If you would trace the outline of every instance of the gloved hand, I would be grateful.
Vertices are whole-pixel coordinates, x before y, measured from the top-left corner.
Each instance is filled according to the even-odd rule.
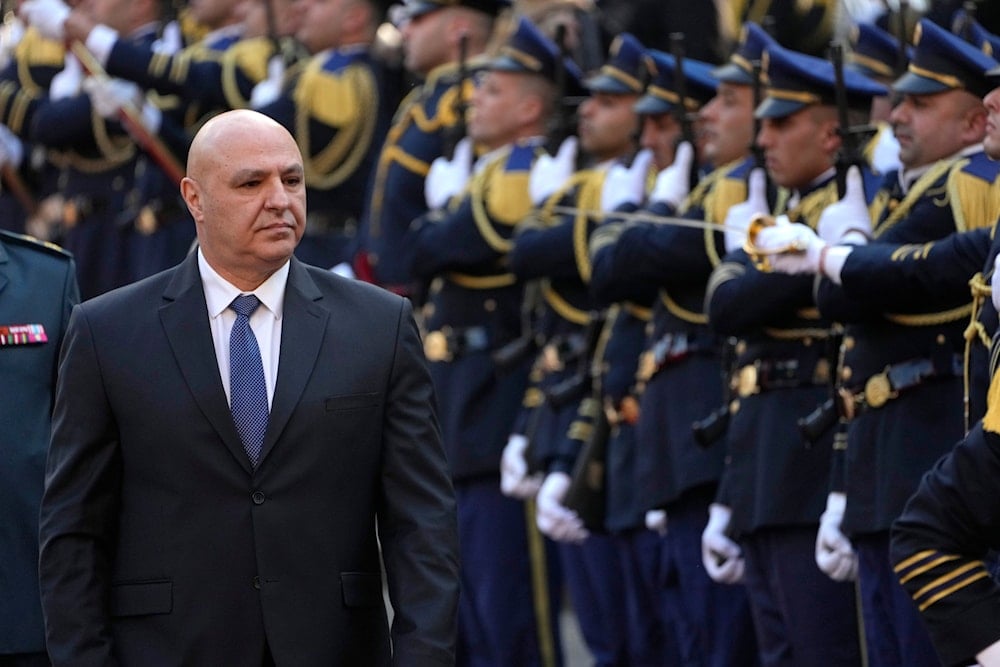
[[[725,534],[731,518],[731,508],[713,502],[709,509],[709,520],[702,534],[702,560],[706,571],[713,580],[719,583],[734,584],[742,581],[745,569],[745,563],[740,546]]]
[[[18,9],[18,16],[28,24],[34,26],[42,36],[55,41],[62,42],[65,38],[64,24],[72,9],[61,0],[23,0]]]
[[[563,141],[554,157],[544,154],[537,158],[532,166],[529,179],[529,191],[532,202],[537,206],[541,204],[561,187],[576,170],[576,161],[578,141],[575,136],[569,136]]]
[[[175,20],[169,22],[163,29],[161,35],[152,45],[152,49],[155,53],[169,56],[175,54],[183,48],[183,38],[180,26],[178,22]]]
[[[840,529],[846,505],[845,493],[833,492],[828,495],[826,508],[820,519],[815,548],[815,560],[820,570],[836,581],[854,581],[857,575],[858,559],[850,542]]]
[[[866,244],[872,233],[872,223],[865,198],[862,176],[857,166],[851,166],[846,175],[846,185],[844,197],[824,209],[817,224],[817,231],[820,238],[830,244],[852,243]]]
[[[892,131],[883,131],[879,133],[878,140],[873,151],[871,162],[872,168],[879,174],[884,174],[901,166],[899,155],[900,146]]]
[[[13,166],[15,169],[19,167],[23,158],[23,145],[20,139],[15,135],[4,125],[0,125],[0,168],[9,165]]]
[[[267,77],[254,86],[249,102],[251,108],[258,109],[268,105],[275,101],[280,97],[283,87],[286,67],[281,55],[274,55],[268,60],[267,69]]]
[[[982,667],[1000,667],[1000,639],[977,653],[976,654],[976,664]]]
[[[578,544],[583,542],[589,535],[577,513],[565,507],[562,503],[572,481],[568,474],[560,472],[553,472],[547,476],[538,493],[537,500],[537,512],[536,523],[541,532],[555,541]]]
[[[64,68],[54,76],[50,83],[49,90],[49,98],[53,101],[69,97],[73,97],[79,94],[84,76],[81,64],[72,53],[67,52],[64,59]]]
[[[646,196],[646,184],[649,168],[652,163],[653,155],[650,150],[645,149],[637,153],[630,166],[619,164],[612,165],[607,171],[604,178],[601,197],[601,207],[603,211],[614,211],[626,204],[638,205],[642,204]]]
[[[677,147],[673,163],[658,174],[652,191],[649,198],[653,202],[664,202],[676,209],[687,197],[690,191],[691,169],[691,164],[694,158],[694,151],[690,143],[685,141],[680,143]]]
[[[814,274],[820,272],[820,263],[823,248],[827,246],[809,226],[799,223],[791,224],[786,216],[777,216],[775,225],[761,229],[756,238],[756,247],[766,253],[774,253],[768,255],[773,272],[791,274]]]
[[[724,234],[726,252],[731,252],[739,248],[743,247],[751,218],[756,215],[768,213],[768,205],[766,195],[766,172],[760,168],[754,168],[748,176],[748,195],[745,201],[730,207],[724,221],[725,230]]]
[[[523,500],[535,496],[540,489],[543,479],[542,473],[528,474],[528,465],[525,456],[528,440],[523,434],[511,434],[501,456],[501,490],[504,495],[513,498]]]
[[[84,79],[82,87],[90,97],[93,108],[101,117],[109,120],[118,118],[120,110],[124,107],[130,106],[139,109],[144,99],[143,91],[135,84],[122,79],[90,76]]]
[[[646,528],[657,533],[662,537],[667,535],[668,529],[668,517],[666,511],[662,509],[653,509],[646,512],[644,517]]]
[[[425,181],[425,199],[429,209],[433,210],[444,207],[452,197],[463,191],[472,171],[473,155],[473,146],[470,138],[465,137],[456,145],[453,157],[450,161],[444,156],[436,158],[432,163]]]

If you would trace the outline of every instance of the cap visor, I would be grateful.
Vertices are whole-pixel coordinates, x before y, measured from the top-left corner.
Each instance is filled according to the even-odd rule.
[[[755,118],[763,119],[766,118],[784,118],[808,106],[801,102],[790,100],[785,100],[773,98],[766,98],[757,108],[754,113]]]
[[[892,90],[899,93],[921,95],[932,94],[942,92],[950,89],[948,86],[932,79],[917,75],[912,72],[906,72],[892,84]]]

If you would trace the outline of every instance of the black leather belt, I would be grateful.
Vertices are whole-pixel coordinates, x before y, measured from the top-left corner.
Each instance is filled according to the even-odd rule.
[[[878,409],[899,396],[901,392],[914,388],[933,378],[961,376],[963,374],[962,361],[958,355],[950,355],[949,359],[936,363],[931,359],[915,359],[887,366],[883,371],[868,378],[861,391],[853,391],[844,387],[839,389],[838,394],[840,398],[843,416],[849,420],[869,408]]]
[[[705,335],[689,334],[685,332],[664,333],[653,346],[642,353],[636,374],[636,379],[641,382],[646,383],[665,367],[678,362],[695,353],[716,349],[716,342],[713,336]]]
[[[775,389],[823,385],[830,381],[830,362],[825,358],[821,357],[807,362],[795,358],[782,360],[766,359],[759,360],[738,369],[732,378],[731,385],[734,392],[742,398],[765,391]]]
[[[444,325],[441,329],[430,332],[424,337],[424,350],[427,360],[433,362],[450,361],[461,355],[488,349],[490,344],[490,339],[486,327],[480,326],[457,328]]]

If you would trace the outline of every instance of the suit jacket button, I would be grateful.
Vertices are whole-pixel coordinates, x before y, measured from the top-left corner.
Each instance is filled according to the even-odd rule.
[[[254,576],[252,579],[252,585],[254,589],[259,590],[261,589],[261,585],[259,576]]]
[[[265,494],[260,491],[254,491],[251,496],[252,502],[256,505],[260,505],[264,503],[265,499]]]

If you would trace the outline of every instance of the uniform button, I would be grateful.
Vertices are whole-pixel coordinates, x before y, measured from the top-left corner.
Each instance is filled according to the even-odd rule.
[[[854,338],[851,336],[844,336],[842,343],[843,349],[848,350],[852,350],[855,346],[856,343]]]
[[[936,339],[937,344],[942,345],[946,344],[946,339],[944,335],[939,333]]]
[[[735,348],[735,352],[737,355],[741,355],[745,353],[747,348],[747,345],[745,341],[739,341]]]
[[[254,491],[251,496],[252,502],[256,505],[260,505],[264,503],[265,499],[265,494],[260,491]]]
[[[812,337],[806,337],[802,339],[802,341],[803,345],[807,347],[811,346],[813,344],[813,340]]]
[[[483,304],[484,310],[488,312],[492,312],[496,310],[497,304],[496,299],[486,299]]]
[[[259,576],[254,576],[252,579],[252,585],[254,589],[259,590],[261,589],[261,584]]]
[[[841,371],[841,379],[844,381],[849,381],[852,376],[852,368],[844,366]]]

